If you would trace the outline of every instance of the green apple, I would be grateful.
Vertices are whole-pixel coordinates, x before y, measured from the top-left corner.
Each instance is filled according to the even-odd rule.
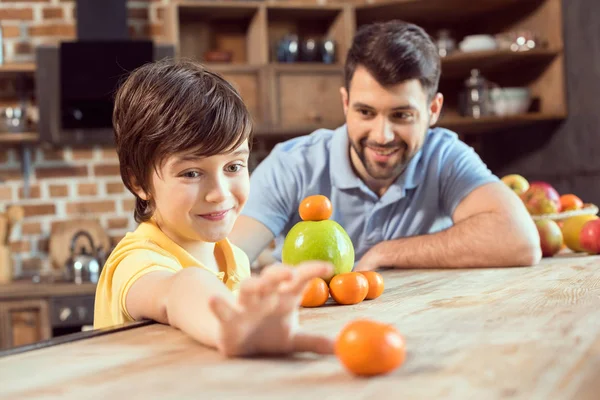
[[[286,236],[282,250],[282,262],[289,265],[296,265],[304,261],[317,260],[321,260],[331,262],[334,266],[334,273],[326,279],[327,283],[335,275],[352,271],[355,258],[354,248],[351,239],[343,228],[336,222],[332,220],[323,220],[319,221],[302,221],[295,224]]]

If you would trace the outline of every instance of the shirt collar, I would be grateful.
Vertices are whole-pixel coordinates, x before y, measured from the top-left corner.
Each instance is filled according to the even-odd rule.
[[[332,185],[340,189],[348,189],[362,187],[364,184],[360,178],[355,173],[351,163],[349,148],[350,145],[347,130],[347,126],[343,125],[334,131],[333,137],[331,143],[329,166]],[[386,193],[393,192],[391,193],[403,197],[406,189],[412,189],[419,185],[423,178],[423,172],[424,168],[421,161],[422,157],[423,149],[432,131],[433,130],[429,129],[425,138],[423,147],[418,151],[402,173]]]

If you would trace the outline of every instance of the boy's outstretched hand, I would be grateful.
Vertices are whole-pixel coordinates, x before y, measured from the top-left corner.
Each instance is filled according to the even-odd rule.
[[[220,331],[217,347],[222,354],[232,357],[275,354],[279,355],[296,352],[313,352],[323,354],[333,354],[333,339],[324,336],[302,332],[299,327],[298,311],[304,288],[312,278],[327,276],[332,272],[332,266],[324,262],[307,262],[294,267],[275,265],[265,268],[259,276],[251,278],[241,284],[238,297],[233,303],[221,297],[213,297],[208,304],[220,323]]]

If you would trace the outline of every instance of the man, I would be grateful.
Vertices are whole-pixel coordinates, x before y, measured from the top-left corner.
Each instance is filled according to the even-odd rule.
[[[459,140],[455,133],[441,128],[429,128],[437,122],[443,103],[443,95],[437,92],[440,73],[440,61],[436,48],[425,31],[414,25],[398,21],[363,26],[356,34],[345,64],[345,86],[340,90],[347,123],[334,131],[322,129],[311,134],[278,144],[252,174],[249,200],[234,229],[231,240],[245,251],[252,261],[276,238],[275,258],[280,259],[284,236],[299,219],[297,208],[302,199],[312,194],[323,194],[331,199],[334,211],[332,217],[346,229],[354,245],[357,263],[354,270],[371,270],[379,267],[418,268],[500,267],[533,265],[539,262],[541,255],[537,230],[521,200],[491,172],[472,149]]]

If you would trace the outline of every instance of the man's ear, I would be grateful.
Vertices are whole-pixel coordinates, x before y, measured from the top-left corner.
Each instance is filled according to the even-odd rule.
[[[430,117],[429,126],[432,126],[436,124],[439,118],[443,105],[443,101],[444,99],[442,94],[437,92],[430,104]]]
[[[343,106],[344,114],[345,115],[347,115],[349,102],[349,96],[348,92],[345,87],[341,87],[340,90],[341,97]]]

